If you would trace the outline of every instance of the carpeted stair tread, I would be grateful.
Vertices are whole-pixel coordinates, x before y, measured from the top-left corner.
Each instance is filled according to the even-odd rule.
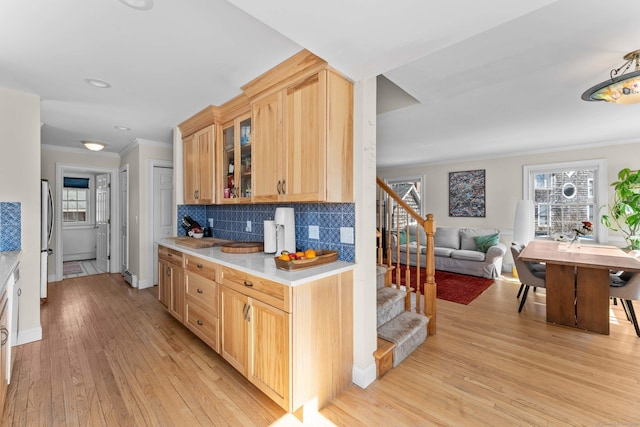
[[[394,368],[400,363],[420,345],[426,340],[427,334],[428,317],[410,312],[403,312],[391,320],[378,328],[378,337],[396,343],[396,348],[394,349],[393,364]]]
[[[404,311],[404,302],[405,292],[394,288],[386,287],[377,290],[377,328],[383,325],[400,314]]]
[[[381,289],[381,288],[385,287],[385,275],[387,271],[387,266],[385,265],[377,265],[376,274],[376,279],[377,289]]]

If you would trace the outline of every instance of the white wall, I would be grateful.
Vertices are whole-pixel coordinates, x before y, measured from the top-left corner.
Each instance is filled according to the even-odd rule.
[[[418,174],[424,176],[425,212],[434,214],[437,226],[445,226],[494,227],[503,231],[503,242],[510,243],[516,204],[522,198],[523,176],[523,166],[528,165],[598,159],[605,159],[607,164],[607,185],[615,181],[619,170],[625,167],[640,169],[640,141],[635,143],[602,146],[585,149],[539,153],[490,159],[483,159],[454,163],[436,164],[399,168],[378,168],[378,177],[387,178]],[[486,169],[486,218],[461,218],[448,216],[448,172],[469,170]],[[608,242],[624,247],[624,241],[618,233],[608,231]],[[610,188],[609,199],[613,196]]]
[[[149,197],[149,192],[151,185],[148,178],[150,161],[169,162],[173,160],[173,146],[153,141],[138,139],[135,143],[122,152],[120,165],[129,164],[129,230],[130,236],[129,259],[129,270],[138,277],[138,287],[143,288],[153,286],[153,277],[149,277],[149,263],[153,262],[153,255],[149,253],[149,246],[152,242],[153,235],[149,235],[148,229],[153,218],[148,207]]]
[[[0,201],[21,202],[21,239],[22,251],[20,262],[22,292],[19,302],[19,317],[18,344],[39,340],[43,337],[40,321],[40,151],[40,98],[36,95],[0,88],[0,148],[3,154],[0,158],[0,170],[3,178],[0,182]]]

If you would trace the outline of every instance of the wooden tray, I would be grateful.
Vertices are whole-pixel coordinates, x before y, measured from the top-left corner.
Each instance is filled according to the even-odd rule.
[[[232,242],[221,245],[221,251],[227,253],[253,253],[263,251],[264,247],[263,242]]]
[[[198,239],[191,237],[175,237],[171,238],[178,245],[186,246],[191,248],[198,249],[211,247],[232,242],[229,240],[216,238],[214,237],[205,237]]]
[[[279,257],[274,257],[275,263],[278,269],[290,271],[314,267],[325,264],[337,261],[338,257],[338,251],[330,250],[316,250],[316,258],[286,261],[279,259]]]

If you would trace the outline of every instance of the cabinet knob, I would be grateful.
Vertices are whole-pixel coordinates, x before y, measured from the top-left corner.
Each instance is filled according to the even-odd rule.
[[[204,323],[200,320],[197,320],[197,324],[200,326],[203,326]]]
[[[198,269],[202,269],[203,267],[203,265],[202,264],[198,264],[196,265]]]
[[[285,180],[283,180],[282,183],[282,194],[286,194]]]
[[[167,267],[167,276],[170,276],[171,274],[171,268],[169,267]]]
[[[253,283],[249,281],[244,280],[246,281],[244,281],[244,286],[249,287],[253,287]]]
[[[169,257],[172,257],[172,254],[171,253],[167,253],[168,258]]]
[[[282,186],[280,179],[277,184],[277,193],[280,194],[281,194],[281,184]]]
[[[202,294],[203,292],[203,290],[199,288],[197,289],[197,293]]]
[[[7,328],[3,327],[2,326],[1,333],[2,336],[1,341],[1,345],[3,346],[7,343],[9,335],[9,332]]]

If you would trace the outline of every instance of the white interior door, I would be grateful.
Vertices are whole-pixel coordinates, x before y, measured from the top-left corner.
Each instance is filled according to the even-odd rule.
[[[102,174],[96,176],[96,222],[97,236],[96,259],[97,269],[102,272],[109,272],[109,264],[110,252],[109,248],[110,226],[110,174]]]
[[[158,284],[157,253],[157,241],[162,238],[171,236],[173,225],[173,168],[154,166],[153,177],[153,235],[154,246],[153,255],[153,266],[157,266],[153,270],[153,283]]]
[[[128,253],[129,244],[128,225],[128,213],[129,209],[128,204],[128,169],[124,169],[120,171],[120,214],[121,222],[120,220],[121,261],[120,272],[123,273],[128,270],[129,265],[128,264],[129,260]]]

